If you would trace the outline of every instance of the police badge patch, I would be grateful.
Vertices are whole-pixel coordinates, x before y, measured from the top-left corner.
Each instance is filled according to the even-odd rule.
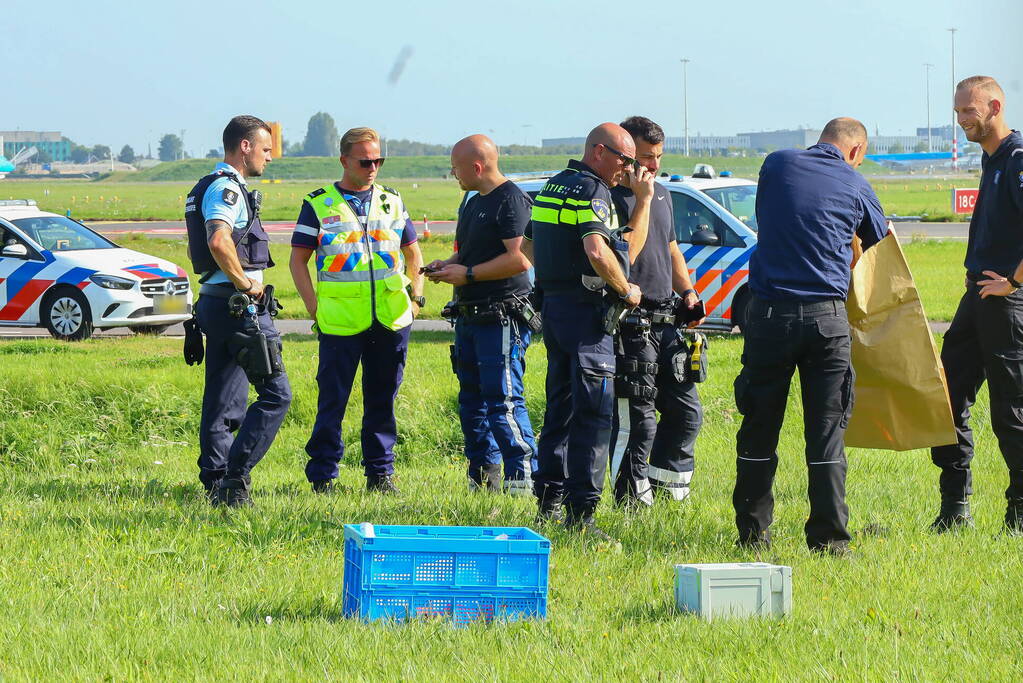
[[[610,209],[607,203],[601,199],[593,199],[591,202],[591,209],[600,221],[606,221],[610,214]]]
[[[1019,175],[1020,187],[1023,188],[1023,171],[1020,171]]]
[[[226,204],[230,206],[234,206],[237,202],[239,198],[238,193],[228,188],[225,188],[222,193],[222,199]]]

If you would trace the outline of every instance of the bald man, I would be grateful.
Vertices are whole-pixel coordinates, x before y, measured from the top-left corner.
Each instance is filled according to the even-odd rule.
[[[853,118],[835,118],[826,125],[817,144],[805,150],[782,150],[768,155],[761,168],[757,198],[758,246],[751,259],[749,284],[753,297],[747,311],[741,373],[735,381],[735,402],[744,419],[737,434],[737,477],[733,497],[740,547],[763,548],[770,544],[769,528],[773,519],[773,481],[778,462],[777,447],[792,376],[798,367],[802,397],[810,511],[804,530],[810,550],[841,556],[848,553],[848,509],[845,503],[846,464],[844,434],[852,408],[854,376],[850,358],[851,340],[845,306],[855,246],[871,247],[887,234],[887,221],[872,187],[856,169],[862,162],[867,148],[867,129]]]
[[[505,491],[513,495],[531,496],[536,450],[534,435],[523,397],[524,358],[533,332],[528,317],[531,286],[527,273],[530,263],[521,250],[522,236],[530,218],[531,201],[525,193],[503,175],[499,168],[497,146],[485,135],[473,135],[459,141],[451,151],[451,168],[463,191],[474,193],[459,210],[454,253],[445,260],[435,260],[426,267],[429,280],[454,285],[455,339],[452,360],[459,383],[459,415],[465,442],[469,490]]]
[[[539,469],[534,477],[534,489],[539,500],[538,521],[542,523],[564,517],[568,528],[586,532],[600,541],[614,541],[595,525],[594,514],[603,489],[610,442],[614,394],[615,357],[612,337],[604,326],[605,299],[635,307],[641,302],[640,286],[628,282],[626,269],[641,251],[646,242],[654,175],[635,163],[635,146],[631,135],[618,124],[604,123],[589,132],[582,161],[570,161],[567,169],[549,179],[536,198],[526,236],[535,269],[537,291],[542,294],[543,330],[548,362],[545,419],[538,446]],[[610,191],[625,176],[637,198],[630,223],[621,233]]]
[[[940,480],[941,508],[931,527],[938,532],[972,524],[968,501],[973,486],[970,465],[974,449],[969,417],[978,389],[987,379],[992,429],[1009,470],[1005,527],[1013,535],[1023,535],[1023,344],[1023,294],[1020,290],[1023,272],[1023,136],[1007,127],[1004,116],[1005,94],[997,82],[988,76],[972,76],[959,83],[953,99],[958,120],[969,141],[979,143],[983,150],[980,192],[971,220],[965,261],[966,287],[953,320],[944,336],[941,356],[947,376],[959,443],[932,449],[932,461],[941,468]]]

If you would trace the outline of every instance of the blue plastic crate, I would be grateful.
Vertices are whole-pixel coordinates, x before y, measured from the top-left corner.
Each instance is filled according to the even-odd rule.
[[[474,621],[509,620],[546,617],[550,541],[529,529],[520,527],[457,527],[382,525],[345,525],[344,614],[369,620],[387,618],[400,621],[420,617],[449,617],[460,626]]]

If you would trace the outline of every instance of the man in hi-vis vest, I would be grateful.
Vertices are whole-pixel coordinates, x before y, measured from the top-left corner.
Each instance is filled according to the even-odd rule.
[[[315,492],[328,493],[332,488],[344,450],[340,427],[359,363],[363,366],[362,385],[364,407],[361,440],[367,489],[390,493],[399,492],[392,481],[396,430],[394,403],[402,379],[412,322],[426,302],[422,296],[421,255],[415,230],[398,192],[373,182],[385,160],[380,155],[379,136],[373,129],[362,127],[348,130],[340,140],[341,180],[307,194],[292,237],[290,267],[297,289],[319,332],[318,401],[317,418],[305,450],[310,457],[305,472]],[[315,250],[317,282],[313,285],[307,263]]]

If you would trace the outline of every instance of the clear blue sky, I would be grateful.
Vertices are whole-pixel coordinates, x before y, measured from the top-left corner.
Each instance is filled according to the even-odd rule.
[[[641,112],[660,122],[670,135],[682,135],[682,57],[689,57],[689,133],[720,134],[800,126],[818,127],[836,114],[860,117],[872,132],[911,134],[925,122],[925,62],[931,62],[932,124],[950,122],[951,59],[949,27],[956,26],[956,75],[991,74],[1007,89],[1009,124],[1023,129],[1023,0],[985,0],[968,4],[946,0],[753,0],[641,2],[562,1],[479,2],[430,0],[365,3],[287,0],[129,2],[117,0],[5,0],[0,7],[0,129],[59,130],[81,144],[131,145],[140,152],[166,132],[185,130],[186,149],[199,156],[217,145],[226,119],[239,112],[282,122],[286,139],[302,139],[309,116],[321,109],[333,115],[340,129],[369,124],[389,137],[448,143],[473,132],[487,132],[500,144],[538,142],[543,137],[584,135],[594,124]],[[397,84],[388,84],[388,74],[405,44],[414,50]]]

